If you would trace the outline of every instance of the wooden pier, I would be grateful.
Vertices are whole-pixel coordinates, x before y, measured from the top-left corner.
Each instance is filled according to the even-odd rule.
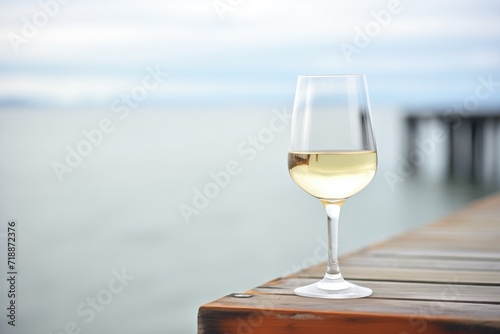
[[[486,110],[481,112],[459,114],[448,111],[408,112],[406,119],[407,156],[419,150],[417,142],[421,141],[421,145],[425,146],[432,138],[419,138],[419,128],[436,126],[443,129],[442,137],[446,140],[447,152],[447,175],[451,178],[465,179],[478,183],[500,182],[500,110]]]
[[[200,307],[198,317],[198,334],[272,334],[299,333],[309,334],[354,333],[390,333],[401,334],[426,333],[500,333],[500,194],[478,201],[437,222],[409,232],[392,239],[340,258],[341,270],[345,278],[353,282],[371,288],[374,292],[372,296],[360,299],[336,300],[305,298],[294,295],[293,288],[321,280],[325,270],[325,264],[320,264],[289,276],[276,279],[242,293],[231,294]]]

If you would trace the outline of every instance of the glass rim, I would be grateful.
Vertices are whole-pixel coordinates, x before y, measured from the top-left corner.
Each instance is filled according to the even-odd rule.
[[[352,77],[364,77],[367,75],[363,74],[326,74],[324,75],[300,75],[297,77],[302,78],[333,78]]]

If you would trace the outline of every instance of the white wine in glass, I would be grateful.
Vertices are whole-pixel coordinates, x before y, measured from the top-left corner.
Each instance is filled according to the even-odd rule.
[[[364,75],[326,75],[322,76],[299,76],[293,111],[290,147],[288,155],[288,165],[290,174],[294,182],[305,191],[320,200],[325,208],[327,216],[328,238],[328,262],[325,276],[320,282],[294,289],[297,295],[310,297],[340,299],[365,297],[372,294],[372,290],[352,284],[344,280],[339,269],[337,254],[338,224],[340,209],[345,200],[357,193],[367,186],[374,176],[377,168],[377,151],[371,123],[369,100]]]

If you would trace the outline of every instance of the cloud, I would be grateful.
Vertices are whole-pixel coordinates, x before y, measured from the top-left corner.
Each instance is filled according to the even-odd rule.
[[[432,96],[448,94],[483,73],[498,73],[500,54],[500,5],[494,0],[480,2],[444,0],[437,7],[434,1],[401,1],[402,11],[354,57],[352,63],[347,62],[339,47],[341,42],[352,43],[357,29],[363,30],[367,23],[374,20],[373,13],[387,9],[388,1],[370,1],[337,2],[324,0],[309,1],[295,0],[286,1],[242,0],[221,21],[210,0],[143,1],[85,1],[70,1],[60,8],[45,27],[15,53],[6,38],[0,41],[0,97],[23,97],[48,96],[66,101],[83,97],[99,100],[112,97],[129,82],[133,82],[145,66],[158,64],[173,74],[163,96],[182,97],[191,94],[210,95],[214,101],[219,97],[226,100],[229,95],[255,100],[286,94],[293,95],[296,76],[300,74],[363,72],[369,74],[375,83],[398,76],[397,86],[375,84],[371,95],[375,97],[380,93],[405,87],[418,87],[425,98],[425,87],[433,88]],[[24,18],[31,19],[41,8],[39,3],[10,1],[0,4],[0,34],[6,37],[9,32],[21,33]],[[455,86],[449,84],[450,78],[458,82]]]

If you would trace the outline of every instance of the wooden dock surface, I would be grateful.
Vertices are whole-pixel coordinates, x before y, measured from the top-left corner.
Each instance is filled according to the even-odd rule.
[[[409,232],[392,239],[340,258],[341,271],[346,279],[372,289],[373,295],[363,299],[332,300],[301,297],[294,295],[293,288],[320,280],[325,273],[325,264],[320,264],[286,277],[276,279],[241,294],[229,295],[200,307],[198,317],[198,334],[264,334],[305,333],[309,334],[338,333],[393,333],[397,334],[466,333],[500,333],[500,194],[478,201],[463,209],[432,224]]]

